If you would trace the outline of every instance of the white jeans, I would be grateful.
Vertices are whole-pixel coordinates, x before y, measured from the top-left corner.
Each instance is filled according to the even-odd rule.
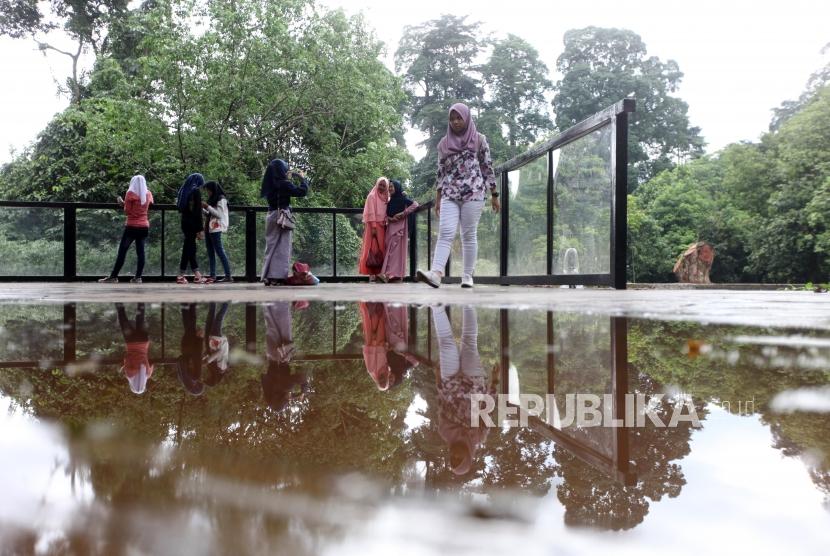
[[[450,322],[444,307],[433,308],[432,312],[434,325],[438,342],[439,357],[441,377],[446,379],[460,372],[471,377],[485,376],[477,346],[478,329],[476,308],[470,306],[464,306],[462,310],[461,343],[460,352],[454,338]]]
[[[484,201],[457,201],[442,199],[440,209],[439,231],[432,263],[431,270],[443,274],[451,249],[453,241],[460,224],[461,234],[463,265],[463,273],[472,275],[474,271],[478,248],[477,243],[477,229],[484,205]]]

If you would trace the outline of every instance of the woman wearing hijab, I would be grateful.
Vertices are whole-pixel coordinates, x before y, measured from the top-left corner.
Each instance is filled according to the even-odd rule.
[[[200,190],[206,181],[200,173],[193,173],[188,176],[178,192],[176,204],[181,217],[181,227],[184,237],[180,262],[180,269],[176,281],[180,284],[188,284],[186,274],[188,263],[194,273],[194,283],[203,283],[203,278],[199,270],[196,255],[197,247],[196,243],[197,239],[202,239],[203,234],[202,207]]]
[[[223,322],[230,304],[226,302],[221,305],[217,316],[216,309],[216,303],[210,303],[205,328],[205,354],[202,361],[207,365],[208,376],[205,381],[206,386],[216,386],[228,372],[229,354],[229,342],[222,330]]]
[[[274,159],[269,164],[263,177],[261,188],[261,197],[267,200],[270,209],[266,218],[266,248],[261,276],[266,287],[284,283],[289,273],[292,246],[293,224],[290,208],[290,197],[304,197],[308,194],[309,184],[302,172],[290,172],[290,176],[301,179],[298,187],[289,177],[289,165],[281,159]]]
[[[180,309],[183,327],[183,333],[181,339],[181,354],[177,359],[177,374],[185,390],[195,396],[201,395],[205,389],[205,385],[202,379],[202,340],[204,333],[197,325],[197,312],[196,303],[180,304]]]
[[[359,259],[359,274],[368,275],[370,282],[375,282],[382,269],[385,255],[385,240],[387,216],[387,204],[389,200],[389,180],[385,177],[380,177],[368,195],[364,206],[363,215],[364,230],[362,247]]]
[[[131,280],[132,283],[141,283],[143,270],[145,263],[145,242],[149,233],[149,225],[148,210],[153,201],[153,197],[147,186],[144,176],[137,175],[132,177],[125,199],[118,197],[118,202],[123,206],[126,217],[125,226],[118,250],[116,262],[110,275],[98,281],[104,283],[117,283],[119,273],[125,261],[126,255],[133,240],[136,247],[137,263],[135,275]]]
[[[472,467],[477,449],[484,443],[489,429],[484,426],[471,426],[471,398],[473,394],[491,395],[495,393],[484,372],[477,346],[478,329],[476,309],[466,305],[462,310],[461,341],[460,351],[454,338],[449,318],[444,307],[434,307],[432,312],[439,352],[440,372],[437,377],[439,406],[438,431],[449,447],[449,465],[455,475],[463,475],[469,472]]]
[[[209,262],[209,276],[204,282],[209,284],[216,282],[232,282],[230,263],[222,243],[222,234],[228,230],[229,220],[228,201],[220,184],[214,181],[209,181],[203,186],[209,196],[207,201],[202,201],[202,208],[207,217],[205,224],[205,241]],[[216,255],[218,255],[224,270],[224,278],[216,279]]]
[[[418,203],[408,198],[404,193],[400,180],[390,180],[390,197],[387,207],[388,223],[385,238],[385,254],[384,263],[379,276],[386,281],[393,281],[398,282],[402,280],[406,272],[408,236],[408,216],[417,209]]]
[[[387,355],[386,326],[386,315],[384,303],[374,302],[359,302],[364,337],[363,356],[367,371],[372,378],[379,390],[384,391],[389,389],[393,385]]]
[[[390,388],[399,385],[406,376],[408,370],[419,365],[418,360],[409,351],[408,338],[409,330],[408,307],[400,304],[384,304],[386,316],[386,343],[388,347],[386,355],[390,374]]]
[[[143,303],[138,303],[135,318],[135,325],[128,319],[123,303],[116,303],[117,318],[126,346],[126,350],[123,362],[122,371],[127,379],[132,392],[141,395],[146,389],[146,385],[154,370],[154,366],[150,364],[148,355],[150,344],[149,336],[145,326],[145,307]]]
[[[292,373],[290,362],[295,350],[292,333],[291,305],[287,302],[276,302],[265,305],[263,309],[266,331],[266,347],[267,369],[261,378],[263,393],[266,402],[273,411],[280,412],[286,409],[291,401],[297,399],[303,399],[309,391],[309,382],[304,372]]]
[[[430,271],[417,270],[418,279],[435,288],[439,287],[454,238],[460,224],[463,262],[461,286],[467,288],[473,287],[473,276],[477,254],[477,228],[487,194],[489,190],[493,212],[497,212],[500,207],[490,152],[486,137],[478,132],[468,107],[462,103],[455,103],[450,109],[446,134],[438,144],[439,163],[437,176],[435,209],[440,218],[439,231]]]

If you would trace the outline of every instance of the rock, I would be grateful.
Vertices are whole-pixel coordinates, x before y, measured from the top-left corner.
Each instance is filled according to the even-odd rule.
[[[673,271],[679,282],[684,283],[707,284],[711,283],[709,275],[713,262],[715,254],[714,248],[708,242],[697,242],[690,245],[682,255],[678,259],[674,266]]]

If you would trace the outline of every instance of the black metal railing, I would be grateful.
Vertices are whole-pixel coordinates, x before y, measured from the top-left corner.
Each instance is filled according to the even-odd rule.
[[[596,285],[624,289],[626,284],[628,116],[635,108],[634,99],[624,99],[495,168],[500,181],[501,214],[489,221],[498,234],[479,233],[479,271],[475,280],[480,283],[541,285]],[[78,273],[78,209],[119,209],[115,203],[91,203],[0,201],[0,208],[25,208],[61,211],[63,231],[63,272],[50,275],[34,273],[25,276],[8,272],[0,267],[0,281],[62,280],[67,281],[90,279],[94,274]],[[349,219],[362,212],[362,208],[307,208],[300,206],[291,209],[301,215],[327,215],[331,217],[330,267],[316,268],[312,260],[312,270],[323,281],[357,280],[355,246],[341,247],[337,219]],[[257,214],[268,211],[264,206],[230,206],[230,214],[244,214],[244,278],[250,282],[258,280],[257,257],[264,250],[257,245],[263,238],[257,232]],[[410,217],[409,278],[414,278],[422,247],[431,255],[433,239],[432,200],[420,206]],[[143,274],[149,280],[168,279],[173,276],[165,267],[168,212],[177,210],[174,205],[162,204],[152,206],[151,215],[160,212],[159,272]],[[356,270],[351,273],[337,266],[347,249]],[[2,249],[15,249],[13,242],[4,241],[0,246],[0,265],[6,256]],[[445,274],[448,282],[459,281],[450,275],[452,264],[448,261]],[[490,259],[482,261],[483,250],[488,250]],[[359,226],[355,223],[352,230],[359,236]],[[498,244],[490,243],[496,235]]]
[[[100,272],[88,274],[78,273],[78,211],[88,209],[120,211],[122,206],[114,203],[78,202],[0,201],[0,207],[15,209],[34,209],[55,211],[62,221],[62,273],[48,274],[8,275],[0,268],[0,281],[75,281],[88,280],[101,276]],[[244,216],[244,274],[237,273],[233,277],[253,282],[259,280],[257,258],[260,253],[258,242],[262,239],[257,232],[257,218],[267,213],[268,208],[263,206],[229,206],[230,213]],[[337,226],[339,217],[351,217],[362,214],[363,208],[292,207],[292,211],[298,214],[331,215],[331,235],[330,250],[331,272],[315,273],[322,281],[345,281],[358,278],[355,274],[344,273],[338,269],[339,252]],[[158,238],[159,273],[155,274],[145,272],[143,278],[150,281],[169,279],[177,274],[168,272],[165,264],[167,257],[166,248],[171,218],[167,216],[169,212],[178,213],[174,204],[153,204],[150,210],[150,218],[159,215]],[[417,235],[418,231],[417,218],[425,218],[430,230],[432,217],[429,209],[433,206],[431,202],[423,204],[410,216],[410,278],[414,277],[417,265],[418,249]],[[113,246],[117,245],[118,237],[113,235],[110,239]],[[0,252],[0,266],[4,258],[4,253]],[[115,249],[111,253],[114,260]],[[432,244],[428,237],[428,245]]]

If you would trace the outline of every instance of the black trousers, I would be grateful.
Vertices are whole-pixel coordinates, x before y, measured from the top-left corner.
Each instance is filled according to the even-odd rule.
[[[189,264],[194,273],[200,269],[196,260],[197,244],[197,237],[198,231],[183,230],[184,239],[180,261],[180,274],[184,274],[186,271]]]
[[[133,241],[135,241],[137,258],[137,265],[135,275],[137,277],[141,277],[145,263],[145,242],[149,234],[149,228],[129,227],[124,228],[118,251],[116,262],[110,276],[117,277],[125,261],[126,255]]]

